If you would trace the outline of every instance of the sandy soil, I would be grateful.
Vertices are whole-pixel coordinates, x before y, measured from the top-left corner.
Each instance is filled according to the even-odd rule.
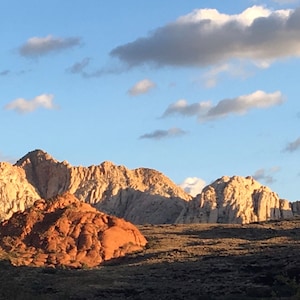
[[[300,299],[300,220],[276,221],[246,225],[221,225],[201,224],[179,225],[147,225],[138,227],[146,237],[148,241],[147,247],[142,251],[120,259],[110,261],[94,269],[75,270],[20,267],[12,267],[7,260],[0,261],[0,299],[119,299],[141,299],[145,300],[172,299],[293,299]]]

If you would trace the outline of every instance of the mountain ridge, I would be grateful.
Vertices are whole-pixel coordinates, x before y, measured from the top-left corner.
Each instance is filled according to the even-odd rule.
[[[43,150],[35,150],[26,154],[13,165],[6,163],[1,163],[0,184],[0,199],[2,203],[0,207],[0,215],[2,219],[10,217],[14,211],[23,210],[33,204],[34,200],[41,198],[48,199],[67,192],[72,194],[81,201],[92,205],[101,211],[123,218],[135,224],[188,223],[248,223],[273,219],[288,218],[299,212],[300,205],[291,203],[281,198],[267,187],[262,185],[251,177],[231,176],[223,176],[204,188],[202,192],[195,197],[188,194],[162,173],[153,169],[145,168],[138,168],[131,170],[123,166],[119,166],[109,161],[105,161],[98,165],[92,165],[88,167],[78,166],[73,166],[66,161],[60,162]]]

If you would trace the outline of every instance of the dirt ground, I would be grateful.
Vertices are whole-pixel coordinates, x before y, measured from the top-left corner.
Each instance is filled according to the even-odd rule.
[[[248,225],[200,224],[178,225],[146,225],[138,227],[148,240],[148,245],[143,251],[117,260],[112,260],[97,268],[80,270],[20,267],[14,267],[6,260],[0,261],[0,299],[72,299],[76,300],[93,299],[139,299],[143,300],[178,299],[300,299],[300,219],[286,221],[272,221]]]

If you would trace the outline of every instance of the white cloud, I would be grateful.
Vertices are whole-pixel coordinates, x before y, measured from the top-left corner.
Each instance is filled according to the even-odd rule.
[[[229,65],[227,64],[222,64],[222,65],[215,67],[214,66],[211,70],[204,74],[203,78],[205,87],[208,88],[212,88],[216,86],[218,81],[218,77],[221,73],[228,72],[229,68]]]
[[[181,136],[186,134],[187,133],[183,130],[179,128],[171,128],[167,130],[156,130],[150,133],[147,133],[141,136],[140,135],[140,139],[153,139],[158,140],[172,137],[176,137]]]
[[[295,141],[288,143],[284,150],[285,151],[289,152],[293,152],[300,149],[300,137],[298,137]]]
[[[13,110],[19,113],[26,113],[31,112],[41,107],[47,109],[53,109],[57,107],[53,104],[53,100],[54,96],[50,94],[43,94],[36,97],[31,100],[27,100],[23,98],[18,98],[7,104],[4,108],[7,110]]]
[[[231,77],[239,78],[244,79],[250,76],[251,74],[252,73],[247,70],[246,71],[246,66],[240,63],[236,64],[232,64],[227,63],[219,65],[213,66],[207,72],[203,74],[201,80],[206,88],[211,88],[215,87],[218,83],[222,74],[225,74],[230,76]],[[259,67],[262,67],[261,64],[263,62],[259,62]],[[254,65],[258,66],[257,64]]]
[[[206,186],[206,182],[203,179],[195,177],[189,177],[185,179],[179,186],[185,190],[188,193],[193,196],[197,196],[196,195],[201,193],[202,189]]]
[[[209,121],[215,119],[223,118],[227,116],[232,114],[236,114],[240,115],[245,114],[250,110],[255,108],[260,109],[266,108],[283,103],[284,99],[283,95],[278,91],[269,94],[263,91],[259,90],[251,94],[243,95],[235,98],[227,99],[220,100],[215,106],[209,101],[200,102],[198,103],[188,104],[186,100],[180,100],[172,104],[167,108],[162,117],[177,114],[185,116],[197,116],[198,120],[202,122]]]
[[[116,57],[130,67],[147,64],[153,64],[157,66],[197,66],[201,67],[220,64],[233,59],[252,61],[259,65],[265,66],[277,59],[300,56],[300,8],[293,10],[271,10],[261,6],[252,6],[239,14],[233,15],[223,14],[214,9],[199,9],[151,32],[148,36],[139,38],[132,42],[118,46],[111,51],[111,56]]]
[[[239,96],[240,97],[229,99],[225,99],[220,101],[214,106],[209,109],[205,116],[199,116],[199,121],[220,118],[228,116],[230,114],[240,114],[238,115],[246,114],[250,110],[256,108],[260,109],[267,108],[272,106],[281,104],[284,102],[284,98],[281,93],[282,92],[276,91],[277,92],[267,94],[263,91],[259,90],[251,94]]]
[[[172,104],[169,105],[169,106],[164,113],[162,117],[165,117],[171,115],[179,114],[185,116],[196,116],[204,114],[209,110],[212,105],[210,101],[205,101],[197,103],[189,104],[188,103],[185,99],[181,99],[176,102]]]
[[[136,83],[133,87],[129,89],[128,94],[132,96],[136,96],[147,93],[148,92],[155,87],[155,83],[148,79],[144,79]]]
[[[38,57],[52,52],[56,52],[77,46],[81,44],[80,38],[76,37],[62,38],[54,37],[51,35],[44,37],[33,37],[28,39],[26,43],[22,45],[19,49],[19,53],[23,56],[28,57]]]

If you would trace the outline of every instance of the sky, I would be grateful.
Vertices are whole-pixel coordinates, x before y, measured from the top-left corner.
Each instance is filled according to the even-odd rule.
[[[262,184],[268,186],[282,198],[292,201],[300,200],[300,106],[299,102],[300,44],[300,0],[257,1],[253,0],[225,1],[168,0],[160,1],[132,0],[125,1],[107,0],[63,0],[28,0],[22,4],[16,0],[4,0],[0,2],[1,53],[0,76],[0,126],[1,130],[0,161],[14,162],[31,150],[42,149],[60,161],[66,160],[74,166],[88,166],[107,161],[132,169],[142,167],[157,169],[195,196],[205,186],[224,175],[252,176]]]

